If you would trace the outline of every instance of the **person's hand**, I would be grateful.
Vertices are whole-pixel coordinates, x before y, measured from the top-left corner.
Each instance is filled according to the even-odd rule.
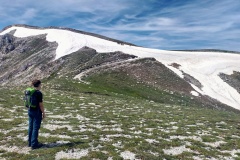
[[[46,112],[42,113],[42,119],[44,119],[46,117],[45,113]]]

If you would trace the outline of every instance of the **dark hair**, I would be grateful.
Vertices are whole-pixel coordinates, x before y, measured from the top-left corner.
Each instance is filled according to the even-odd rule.
[[[39,87],[39,86],[41,83],[41,81],[39,80],[34,80],[33,79],[32,84],[34,87]]]

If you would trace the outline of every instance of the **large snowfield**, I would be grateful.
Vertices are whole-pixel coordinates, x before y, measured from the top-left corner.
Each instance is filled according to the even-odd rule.
[[[181,77],[183,78],[182,71],[190,75],[196,79],[201,83],[203,87],[199,88],[191,84],[196,91],[192,91],[194,97],[198,95],[197,93],[210,96],[211,97],[218,100],[223,103],[240,110],[240,95],[237,91],[222,80],[219,76],[220,73],[224,73],[229,75],[236,71],[240,72],[240,54],[235,54],[215,52],[194,52],[174,51],[170,51],[146,48],[120,44],[92,36],[81,34],[66,30],[56,29],[33,29],[22,27],[13,26],[0,33],[0,35],[3,35],[10,32],[10,31],[15,30],[14,36],[19,37],[25,37],[38,35],[43,34],[47,34],[47,41],[52,42],[58,42],[58,47],[56,51],[56,59],[64,56],[76,51],[85,46],[87,46],[94,49],[98,52],[106,52],[121,51],[125,53],[135,55],[141,58],[148,57],[153,57],[165,65]],[[171,66],[172,63],[176,63],[180,65],[178,69]]]

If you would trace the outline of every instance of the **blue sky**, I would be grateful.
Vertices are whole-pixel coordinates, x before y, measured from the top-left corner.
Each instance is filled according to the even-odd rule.
[[[170,50],[181,49],[222,49],[227,50],[240,51],[240,0],[42,0],[38,1],[26,0],[14,0],[8,1],[4,0],[0,0],[0,29],[13,24],[25,24],[44,27],[49,26],[56,26],[67,27],[99,34],[136,44],[137,45],[145,47]]]

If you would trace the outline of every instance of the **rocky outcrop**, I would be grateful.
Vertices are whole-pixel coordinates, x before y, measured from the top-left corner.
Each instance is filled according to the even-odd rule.
[[[46,41],[46,35],[41,35],[32,37],[22,38],[17,38],[10,34],[7,34],[0,37],[1,41],[0,54],[0,79],[1,85],[9,84],[14,85],[20,85],[28,82],[34,77],[44,77],[48,74],[43,70],[41,70],[42,66],[46,65],[52,61],[55,57],[55,52],[58,44]]]
[[[6,54],[12,51],[16,48],[16,43],[15,45],[14,40],[15,38],[10,34],[5,34],[7,35],[0,36],[0,51],[2,54]]]
[[[184,81],[185,80],[191,84],[192,84],[196,86],[200,89],[203,87],[201,83],[196,79],[190,75],[182,71],[184,77]]]
[[[219,75],[222,80],[223,78],[223,81],[227,83],[231,86],[236,89],[239,94],[240,92],[240,72],[238,72],[234,71],[233,74],[229,75],[222,73]]]

